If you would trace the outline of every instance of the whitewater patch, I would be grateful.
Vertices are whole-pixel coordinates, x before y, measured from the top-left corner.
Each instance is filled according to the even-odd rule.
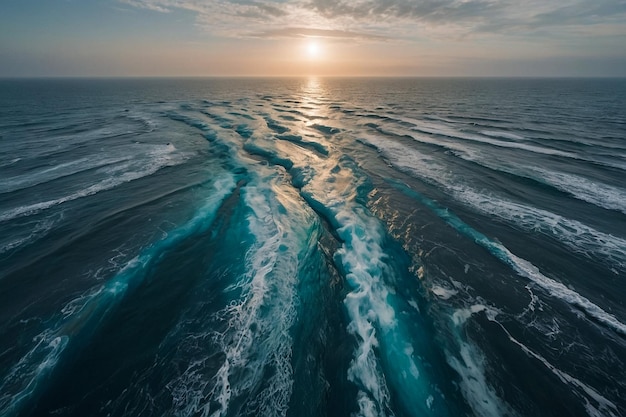
[[[626,240],[619,237],[604,233],[582,223],[545,210],[503,199],[495,195],[480,193],[468,186],[433,157],[422,153],[392,140],[384,140],[373,135],[361,134],[359,139],[378,149],[386,159],[403,171],[437,185],[450,192],[453,197],[480,212],[492,216],[496,216],[515,225],[530,233],[541,233],[554,238],[571,249],[587,257],[597,257],[608,262],[621,270],[626,270]]]
[[[335,255],[336,262],[340,267],[350,290],[343,301],[350,320],[347,331],[356,338],[355,352],[347,373],[348,379],[358,387],[357,400],[359,415],[371,417],[389,415],[391,398],[390,385],[394,389],[407,409],[416,415],[447,415],[448,411],[445,401],[433,380],[427,365],[420,361],[420,347],[412,344],[400,299],[390,286],[397,278],[393,263],[383,248],[386,236],[383,224],[358,202],[358,192],[364,185],[365,177],[358,174],[356,164],[349,158],[344,156],[337,161],[325,161],[323,166],[316,166],[302,189],[302,195],[317,212],[322,214],[334,228],[342,243]]]
[[[170,232],[167,238],[156,242],[130,261],[113,277],[100,287],[84,294],[69,302],[60,312],[59,316],[51,319],[52,325],[34,339],[34,346],[7,372],[0,387],[0,408],[6,417],[21,415],[32,406],[51,381],[57,368],[67,359],[70,353],[79,351],[97,331],[125,297],[146,279],[147,267],[158,260],[163,252],[175,246],[195,232],[209,229],[222,202],[235,188],[235,181],[233,175],[225,173],[215,181],[212,192],[195,216],[182,226]]]
[[[54,199],[23,206],[13,208],[0,213],[0,222],[8,221],[20,217],[32,215],[63,203],[94,195],[100,192],[110,190],[124,184],[153,174],[163,168],[182,164],[189,158],[189,154],[178,152],[172,144],[167,145],[152,145],[148,147],[147,152],[138,158],[134,158],[121,165],[113,165],[102,172],[107,178],[73,193]]]
[[[558,156],[573,159],[583,159],[579,154],[571,152],[567,152],[541,146],[534,145],[513,140],[509,140],[505,141],[496,139],[493,134],[484,136],[463,132],[455,128],[441,124],[435,124],[424,121],[415,121],[416,125],[408,130],[395,126],[385,125],[384,129],[379,127],[379,130],[383,133],[389,133],[399,136],[407,136],[417,141],[423,141],[427,143],[436,143],[439,142],[423,136],[423,134],[447,137],[454,140],[461,139],[459,140],[494,146],[502,148],[516,149],[538,154]],[[512,137],[507,137],[500,135],[501,138],[512,139]]]
[[[391,386],[396,391],[399,400],[415,415],[448,415],[448,407],[431,375],[431,371],[420,356],[420,345],[413,345],[401,300],[390,286],[397,278],[393,260],[389,258],[384,249],[386,233],[381,222],[371,214],[363,204],[363,195],[369,184],[367,177],[358,171],[357,163],[347,156],[320,158],[313,153],[292,152],[297,149],[292,145],[267,138],[248,142],[243,147],[247,151],[265,158],[271,163],[283,166],[292,177],[292,182],[309,206],[324,218],[334,230],[342,245],[334,254],[335,262],[346,281],[349,291],[344,300],[344,304],[349,320],[347,331],[354,336],[355,345],[353,358],[347,370],[347,377],[357,388],[356,402],[361,416],[382,416],[391,414]]]
[[[521,165],[511,161],[498,161],[485,154],[456,146],[450,146],[460,158],[470,161],[494,170],[532,179],[553,187],[570,195],[575,198],[606,209],[618,211],[626,214],[626,191],[620,188],[573,174],[552,171],[533,166]]]
[[[470,238],[476,243],[486,249],[495,257],[510,267],[521,276],[528,279],[536,284],[553,297],[559,299],[573,307],[581,310],[589,317],[620,334],[626,337],[626,324],[619,321],[616,317],[565,285],[542,274],[537,267],[528,261],[513,254],[502,244],[492,240],[483,234],[469,226],[448,209],[440,206],[435,202],[420,194],[401,183],[394,180],[389,180],[390,184],[396,187],[407,195],[416,199],[430,209],[449,225],[462,234]]]
[[[566,193],[577,199],[584,201],[605,209],[620,211],[626,214],[626,190],[578,175],[561,172],[557,172],[530,165],[522,165],[511,160],[501,160],[485,153],[454,142],[446,142],[445,147],[453,151],[455,155],[463,159],[494,170],[536,180]],[[442,146],[442,141],[432,140],[423,142]]]
[[[220,315],[229,320],[232,333],[223,335],[223,339],[218,341],[225,354],[225,360],[216,375],[216,384],[210,393],[220,405],[220,409],[210,415],[217,416],[226,415],[231,398],[239,396],[261,382],[264,367],[273,362],[280,367],[274,375],[273,380],[267,381],[268,389],[276,394],[276,397],[261,395],[260,401],[271,401],[275,404],[265,404],[259,411],[267,412],[270,405],[275,406],[274,410],[279,415],[284,415],[291,392],[292,369],[289,360],[291,353],[291,339],[286,335],[295,314],[293,303],[295,295],[293,287],[286,286],[280,294],[280,298],[272,300],[273,306],[268,306],[272,272],[277,263],[282,237],[269,205],[264,196],[251,186],[245,192],[246,205],[254,212],[248,217],[249,227],[255,238],[257,244],[249,250],[246,257],[249,270],[248,274],[235,288],[242,290],[242,296],[238,301],[230,305]],[[272,309],[278,317],[264,317],[261,311],[263,307]],[[295,269],[278,278],[287,279],[293,283],[295,276]],[[248,376],[240,381],[231,381],[233,374],[242,372]]]
[[[457,198],[483,213],[495,215],[520,227],[528,232],[539,232],[553,237],[573,250],[589,258],[598,257],[614,265],[621,270],[626,270],[626,240],[612,235],[600,232],[580,222],[572,220],[548,211],[502,199],[489,195],[482,194],[468,188],[458,190],[455,194]]]
[[[499,138],[509,139],[514,141],[518,141],[525,140],[525,138],[524,137],[510,132],[498,131],[482,130],[480,133],[487,136]]]
[[[494,321],[499,312],[492,307],[481,304],[476,304],[466,308],[458,309],[450,316],[454,327],[455,340],[458,345],[458,351],[456,355],[446,350],[446,358],[449,364],[461,377],[461,392],[476,415],[488,417],[515,416],[518,415],[510,406],[497,395],[494,389],[487,381],[485,357],[476,346],[467,341],[463,335],[462,329],[465,323],[472,315],[483,312]]]
[[[52,215],[41,220],[33,222],[29,222],[29,227],[25,230],[19,230],[10,234],[10,236],[6,236],[7,240],[0,238],[0,254],[1,254],[24,247],[44,237],[62,221],[64,216],[62,211]]]
[[[310,235],[315,236],[319,229],[311,213],[303,210],[302,204],[289,197],[281,188],[281,182],[266,172],[263,179],[249,183],[242,191],[243,202],[249,211],[246,219],[248,229],[254,239],[245,256],[246,273],[226,288],[224,293],[235,298],[224,308],[216,313],[214,319],[228,324],[224,332],[214,333],[211,337],[223,358],[213,377],[200,377],[207,365],[203,359],[193,361],[180,377],[167,384],[174,398],[175,415],[225,416],[238,410],[248,415],[271,416],[286,414],[293,387],[293,371],[291,362],[293,342],[290,331],[296,320],[298,299],[297,288],[301,260],[307,258],[316,247],[311,245]],[[236,409],[231,408],[234,401],[238,404]]]
[[[430,291],[435,295],[441,299],[446,300],[458,294],[458,291],[453,289],[447,288],[437,285],[430,287]]]
[[[536,167],[529,168],[531,175],[534,174],[541,180],[561,190],[570,194],[576,198],[606,209],[620,211],[626,215],[626,190],[576,175],[558,172],[550,171]]]
[[[512,336],[505,326],[500,323],[491,316],[489,320],[498,324],[506,334],[509,340],[517,346],[528,356],[538,361],[549,370],[563,383],[572,387],[577,395],[583,398],[584,402],[584,406],[589,416],[594,417],[618,417],[620,414],[618,407],[612,402],[603,396],[593,388],[578,379],[559,369],[548,361],[548,360],[531,349]]]
[[[385,254],[377,240],[379,236],[379,226],[373,219],[359,218],[352,211],[343,210],[337,213],[339,224],[345,225],[337,229],[341,237],[349,240],[336,252],[346,271],[346,278],[352,290],[346,297],[344,303],[352,320],[348,328],[349,332],[358,337],[359,343],[353,360],[348,370],[348,378],[360,387],[357,401],[362,415],[369,417],[385,415],[388,408],[390,396],[385,378],[376,357],[375,350],[379,345],[377,334],[383,327],[393,331],[397,324],[395,311],[388,302],[389,292],[378,276],[383,275]]]
[[[50,182],[57,179],[73,175],[85,171],[128,161],[133,158],[127,155],[118,157],[101,159],[93,157],[80,159],[59,164],[54,166],[18,176],[5,178],[0,179],[0,193],[8,193],[31,187],[37,185]]]

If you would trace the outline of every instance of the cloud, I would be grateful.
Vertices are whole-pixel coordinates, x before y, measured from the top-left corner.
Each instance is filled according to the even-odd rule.
[[[169,12],[175,9],[192,11],[198,14],[200,18],[205,18],[213,16],[217,19],[227,17],[234,18],[241,17],[245,19],[266,19],[273,20],[274,18],[286,16],[287,12],[282,8],[280,4],[274,1],[238,0],[216,0],[212,1],[190,0],[117,0],[135,7],[161,12]]]
[[[576,25],[588,25],[607,22],[617,19],[622,19],[626,13],[626,1],[597,0],[593,2],[587,1],[581,1],[554,9],[543,13],[537,14],[531,22],[529,26]]]
[[[424,32],[437,27],[445,26],[447,30],[451,30],[466,34],[477,33],[517,33],[522,34],[538,29],[556,29],[568,26],[584,26],[599,25],[618,21],[623,23],[626,19],[626,0],[562,0],[558,2],[549,2],[542,0],[527,0],[523,1],[507,0],[311,0],[309,7],[327,19],[345,21],[350,20],[358,24],[376,22],[389,24],[392,31],[392,24],[412,22],[422,26]]]
[[[285,37],[320,36],[377,41],[393,38],[444,37],[497,34],[525,36],[545,36],[547,31],[556,31],[565,27],[590,27],[626,21],[626,0],[562,0],[558,1],[532,0],[519,1],[515,0],[211,0],[117,0],[132,6],[162,12],[168,12],[177,9],[192,11],[197,15],[198,23],[210,32],[226,36],[250,36],[266,38]]]
[[[295,38],[314,37],[361,40],[365,40],[384,41],[389,39],[384,36],[363,32],[357,32],[341,30],[322,29],[298,27],[285,27],[287,28],[275,29],[271,29],[260,32],[252,32],[247,35],[251,37],[266,38]]]
[[[166,13],[171,11],[169,9],[158,4],[160,2],[153,2],[149,0],[119,0],[128,5],[133,6],[138,8],[142,8],[155,11],[160,12]]]
[[[459,22],[493,15],[506,6],[504,2],[484,0],[419,0],[415,1],[405,0],[357,0],[353,1],[337,0],[312,0],[311,7],[327,18],[348,17],[357,20],[369,20],[374,19],[386,21],[401,20],[409,20],[425,22]]]

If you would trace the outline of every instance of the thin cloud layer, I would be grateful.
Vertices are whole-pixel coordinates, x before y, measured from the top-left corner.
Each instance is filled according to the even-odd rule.
[[[385,41],[389,38],[379,35],[366,33],[341,30],[318,29],[314,28],[292,27],[288,27],[286,28],[265,30],[261,32],[251,32],[247,35],[250,37],[263,38],[304,38],[311,37],[345,39],[381,41]]]
[[[435,37],[442,35],[462,37],[489,33],[523,35],[531,35],[536,32],[556,31],[563,28],[601,26],[624,21],[626,17],[626,0],[574,0],[548,1],[528,0],[523,2],[511,0],[277,0],[118,0],[132,6],[162,12],[167,12],[179,9],[197,13],[198,23],[211,33],[228,36],[284,37],[321,36],[377,41],[393,38]]]

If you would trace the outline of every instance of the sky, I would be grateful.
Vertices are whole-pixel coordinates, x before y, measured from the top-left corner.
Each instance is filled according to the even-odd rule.
[[[626,76],[626,0],[0,0],[0,77],[208,76],[532,76]]]

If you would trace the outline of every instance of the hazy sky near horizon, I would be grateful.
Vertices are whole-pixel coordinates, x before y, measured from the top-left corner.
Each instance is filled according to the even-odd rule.
[[[332,75],[346,76],[387,75],[416,76],[626,76],[626,0],[278,0],[1,0],[0,5],[0,76],[229,76]]]

